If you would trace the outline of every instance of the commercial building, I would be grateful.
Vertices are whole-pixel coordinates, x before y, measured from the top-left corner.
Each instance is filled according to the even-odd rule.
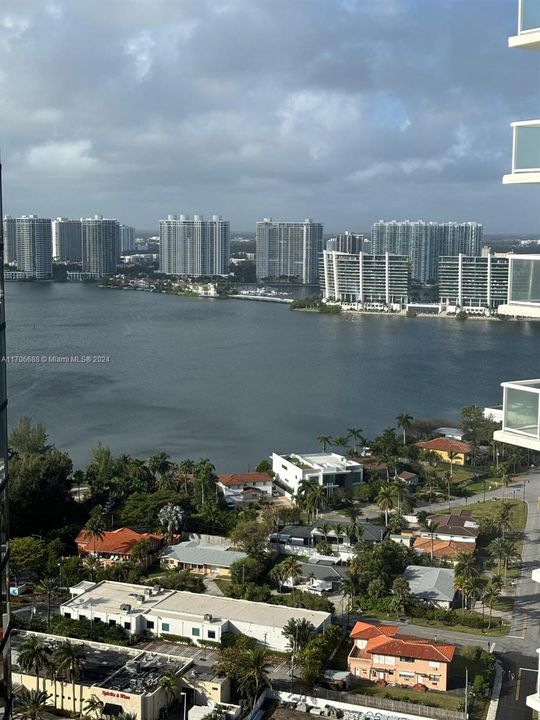
[[[319,631],[329,624],[331,617],[328,613],[188,592],[165,590],[158,586],[150,587],[126,583],[104,581],[93,585],[60,606],[60,613],[65,617],[76,619],[84,618],[121,627],[133,636],[146,632],[166,639],[168,634],[189,638],[196,644],[200,641],[220,642],[224,632],[241,633],[248,635],[270,649],[286,651],[287,641],[283,634],[283,629],[290,619],[307,619]]]
[[[321,290],[325,301],[339,302],[354,309],[384,309],[401,310],[408,302],[410,279],[410,262],[406,255],[392,255],[387,252],[381,255],[368,255],[364,253],[350,254],[334,251],[325,250],[322,255]]]
[[[132,713],[137,720],[161,720],[167,714],[173,700],[179,703],[180,716],[185,718],[200,717],[196,710],[209,704],[222,710],[226,719],[236,717],[237,706],[230,706],[230,681],[226,678],[218,678],[209,664],[202,660],[195,663],[192,658],[170,653],[135,650],[98,643],[70,639],[70,643],[85,652],[80,671],[73,681],[55,675],[43,668],[38,686],[49,695],[48,703],[67,714],[73,714],[80,717],[88,715],[87,703],[97,699],[101,704],[103,717],[111,718],[123,713]],[[29,690],[36,690],[36,675],[21,668],[18,664],[19,651],[25,639],[34,633],[16,633],[13,644],[14,681]],[[53,653],[60,642],[58,637],[39,634],[49,653]],[[160,684],[163,677],[175,674],[176,685],[168,693]]]
[[[127,225],[121,224],[120,227],[120,250],[121,252],[133,250],[134,249],[135,235],[135,228]]]
[[[283,455],[274,452],[271,457],[274,476],[274,483],[284,494],[292,499],[296,498],[302,483],[314,481],[324,488],[328,496],[332,495],[336,489],[351,490],[354,486],[363,482],[363,466],[359,463],[336,453],[289,454]]]
[[[74,262],[78,263],[82,262],[82,240],[81,221],[58,217],[52,221],[52,237],[53,257],[56,261],[67,262]]]
[[[128,528],[124,527],[113,531],[104,531],[100,536],[92,537],[84,528],[80,531],[75,539],[79,555],[96,555],[105,565],[117,562],[123,562],[129,560],[133,551],[137,544],[143,541],[148,541],[147,556],[149,565],[157,556],[164,543],[164,537],[158,534],[146,533],[141,533]]]
[[[380,220],[372,225],[371,250],[372,254],[383,254],[387,252],[398,255],[406,255],[411,263],[411,275],[414,280],[424,283],[437,280],[438,274],[438,260],[441,255],[456,255],[460,253],[473,256],[480,255],[483,242],[483,225],[473,222],[457,223],[453,222],[439,223],[421,221],[388,221]]]
[[[341,233],[334,237],[327,240],[325,250],[341,252],[349,254],[357,254],[365,250],[365,245],[370,242],[363,234],[347,231],[345,233]]]
[[[230,224],[218,215],[213,215],[212,220],[205,221],[201,215],[194,215],[192,219],[187,215],[169,215],[167,219],[160,221],[160,273],[195,277],[227,275],[228,271],[228,266],[230,254]]]
[[[456,256],[444,256],[439,259],[439,294],[441,302],[445,305],[448,312],[456,312],[463,311],[473,314],[487,314],[494,312],[508,301],[509,258],[497,256],[490,254],[486,256],[466,256],[461,253]]]
[[[16,219],[8,215],[3,217],[3,260],[4,264],[9,264],[16,263],[17,257],[16,232]]]
[[[445,609],[451,609],[456,594],[454,587],[455,574],[454,570],[446,568],[410,565],[404,570],[403,579],[409,584],[410,594],[423,603],[428,605]]]
[[[263,499],[268,499],[272,497],[273,485],[272,477],[264,472],[251,472],[247,473],[218,475],[217,486],[223,494],[225,501],[231,505],[242,504],[246,502],[251,502]]]
[[[229,544],[205,544],[192,539],[167,547],[161,555],[161,563],[167,566],[179,569],[187,569],[193,572],[205,575],[212,574],[226,577],[230,575],[230,570],[233,563],[246,559],[247,555],[245,552],[229,550]]]
[[[398,626],[373,624],[357,621],[350,635],[353,640],[353,646],[348,657],[348,668],[352,675],[358,678],[374,681],[383,681],[393,685],[409,687],[419,685],[431,690],[447,691],[448,668],[454,657],[456,647],[453,645],[433,642],[410,635],[398,635]]]
[[[119,263],[120,249],[120,225],[116,219],[104,219],[102,215],[95,215],[94,218],[81,218],[82,252],[82,266],[83,272],[93,273],[98,277],[115,274]]]
[[[9,717],[11,706],[10,642],[9,581],[9,540],[8,517],[8,474],[7,470],[8,456],[7,423],[7,406],[6,363],[2,362],[0,366],[0,714],[1,718]],[[4,250],[3,246],[4,238],[4,224],[2,224],[2,246],[0,246],[0,261],[1,265],[0,280],[0,356],[6,356],[6,343],[5,300],[3,266]],[[2,205],[2,169],[0,163],[0,216],[3,216]]]
[[[40,218],[36,215],[30,215],[16,219],[17,266],[20,272],[28,273],[30,277],[39,280],[47,280],[52,278],[52,228],[50,219]]]
[[[540,255],[511,255],[507,257],[509,262],[508,285],[508,297],[506,303],[501,305],[498,309],[499,314],[509,316],[527,318],[540,318]]]
[[[256,273],[258,281],[290,279],[302,284],[314,284],[318,281],[319,269],[319,256],[323,249],[323,224],[307,219],[302,222],[282,222],[274,221],[270,218],[266,218],[256,224]]]

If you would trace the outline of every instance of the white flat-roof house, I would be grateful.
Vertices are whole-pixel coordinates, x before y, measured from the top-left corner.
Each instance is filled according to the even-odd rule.
[[[363,482],[363,466],[359,463],[336,453],[319,453],[303,454],[291,453],[287,455],[273,453],[271,458],[274,475],[274,485],[290,498],[294,498],[297,494],[303,480],[314,480],[324,487],[330,497],[337,488],[350,489],[354,486]]]
[[[282,632],[284,627],[291,618],[309,620],[319,632],[331,621],[329,613],[181,591],[164,590],[157,586],[151,587],[103,580],[60,606],[61,616],[76,619],[86,618],[94,622],[100,622],[121,627],[132,635],[137,635],[147,632],[159,636],[174,635],[189,638],[197,645],[200,640],[220,642],[223,632],[242,633],[254,638],[261,644],[273,650],[283,651],[287,650],[287,641]]]
[[[540,451],[540,379],[501,382],[503,390],[502,430],[494,431],[494,441],[515,445],[533,450]]]

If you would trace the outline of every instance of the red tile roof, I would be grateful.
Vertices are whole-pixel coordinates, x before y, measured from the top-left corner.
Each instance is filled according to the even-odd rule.
[[[265,472],[252,472],[248,473],[232,474],[218,475],[218,482],[225,486],[246,485],[253,485],[259,483],[267,483],[272,481],[271,476]]]
[[[134,546],[141,541],[147,539],[151,539],[158,542],[163,540],[163,536],[158,534],[144,533],[140,533],[125,527],[112,531],[105,531],[102,538],[96,538],[95,545],[92,537],[88,536],[84,528],[80,531],[75,539],[79,552],[94,552],[94,547],[96,553],[109,553],[123,555],[130,555]]]
[[[428,640],[409,635],[397,635],[397,626],[374,625],[362,622],[357,622],[352,631],[350,637],[354,639],[361,639],[368,640],[365,648],[361,651],[362,655],[376,654],[397,657],[407,657],[422,660],[444,662],[448,663],[452,661],[456,649],[454,645],[428,642]]]
[[[440,559],[449,558],[451,559],[462,553],[467,554],[472,554],[475,550],[476,544],[473,542],[459,542],[451,540],[443,540],[434,538],[433,545],[433,556]],[[432,549],[430,538],[417,537],[414,542],[414,549],[420,552],[431,553]]]
[[[445,437],[441,437],[430,440],[417,442],[416,446],[421,449],[436,451],[452,452],[463,454],[470,454],[472,451],[472,446],[468,443]]]

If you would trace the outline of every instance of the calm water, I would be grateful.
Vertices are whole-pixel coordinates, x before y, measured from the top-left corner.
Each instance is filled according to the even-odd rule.
[[[9,408],[11,425],[24,413],[45,423],[52,439],[82,465],[99,440],[114,450],[143,457],[164,448],[174,459],[210,457],[220,471],[243,471],[274,451],[314,451],[318,434],[338,435],[353,424],[373,436],[403,411],[419,417],[436,416],[455,420],[461,407],[473,403],[481,405],[499,402],[501,380],[539,376],[540,323],[507,323],[371,316],[332,316],[290,312],[287,306],[265,303],[200,299],[98,289],[90,285],[7,283],[8,351],[10,355],[110,355],[109,364],[29,364],[8,366]]]

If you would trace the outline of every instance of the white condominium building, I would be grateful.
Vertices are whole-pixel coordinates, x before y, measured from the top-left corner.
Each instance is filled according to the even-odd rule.
[[[327,240],[325,248],[327,250],[332,250],[340,252],[356,254],[365,251],[365,246],[368,240],[363,234],[346,231],[345,233],[341,233],[334,237]]]
[[[100,215],[95,215],[94,218],[81,218],[82,249],[83,253],[82,259],[83,273],[94,273],[97,278],[116,273],[120,254],[120,226],[118,221],[114,219],[105,219]]]
[[[134,227],[121,224],[120,227],[120,248],[121,252],[132,250],[134,249],[135,233],[135,229]]]
[[[53,258],[59,261],[80,263],[82,260],[82,246],[81,221],[58,217],[52,221],[52,236]]]
[[[460,254],[456,256],[447,256],[439,258],[439,294],[441,302],[450,310],[458,311],[463,310],[474,312],[494,311],[508,300],[508,276],[509,258],[491,255],[480,257]]]
[[[319,256],[323,249],[323,224],[307,219],[302,222],[275,222],[270,218],[266,218],[256,224],[256,268],[257,280],[261,281],[270,280],[293,279],[302,284],[313,284],[318,282],[318,270]]]
[[[211,220],[205,221],[201,215],[194,215],[192,219],[187,215],[169,215],[167,219],[160,221],[160,272],[175,275],[182,275],[194,277],[227,275],[230,255],[230,224],[218,215],[214,215]]]
[[[46,280],[52,278],[52,233],[51,220],[46,218],[39,218],[36,214],[16,219],[16,232],[17,262],[18,270],[37,280]]]
[[[358,309],[375,309],[382,306],[389,309],[400,309],[408,303],[410,276],[410,264],[407,256],[385,253],[381,255],[369,255],[365,253],[351,254],[324,250],[322,262],[321,287],[323,298],[328,301],[342,302]]]

